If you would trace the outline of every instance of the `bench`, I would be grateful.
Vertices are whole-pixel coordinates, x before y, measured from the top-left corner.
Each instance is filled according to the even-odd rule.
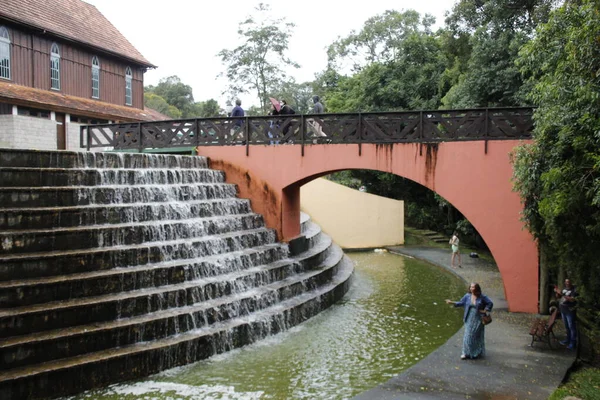
[[[532,337],[532,340],[530,346],[533,347],[534,342],[538,341],[547,343],[552,350],[552,342],[557,340],[553,332],[553,328],[555,324],[558,313],[558,309],[554,307],[549,318],[547,319],[537,318],[533,321],[529,332]]]

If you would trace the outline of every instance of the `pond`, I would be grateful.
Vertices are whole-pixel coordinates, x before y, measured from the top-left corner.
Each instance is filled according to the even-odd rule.
[[[139,381],[113,385],[106,388],[86,392],[70,399],[229,399],[346,399],[379,385],[422,359],[449,339],[461,326],[461,314],[443,303],[446,298],[458,298],[464,294],[465,284],[454,275],[438,267],[416,260],[388,253],[365,252],[347,254],[356,264],[355,277],[351,288],[342,301],[308,321],[286,332],[266,339],[252,345],[210,358],[200,362],[166,371]]]

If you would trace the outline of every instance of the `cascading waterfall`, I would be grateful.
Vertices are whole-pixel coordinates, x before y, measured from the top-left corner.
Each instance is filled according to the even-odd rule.
[[[6,399],[32,399],[76,393],[86,389],[139,377],[206,358],[256,341],[299,324],[340,299],[347,290],[354,269],[337,246],[305,217],[301,228],[311,246],[301,254],[289,254],[287,245],[277,242],[276,232],[266,227],[262,216],[252,213],[249,200],[237,198],[236,186],[225,182],[224,172],[208,169],[205,157],[116,153],[85,153],[0,150],[0,293],[0,391]]]

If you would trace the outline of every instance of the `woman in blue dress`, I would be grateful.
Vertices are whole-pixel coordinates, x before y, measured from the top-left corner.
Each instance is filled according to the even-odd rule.
[[[461,359],[475,359],[485,355],[485,327],[482,321],[482,315],[490,313],[493,307],[493,302],[486,296],[482,292],[479,283],[471,283],[469,293],[465,294],[460,301],[445,300],[447,304],[452,304],[456,307],[464,307],[464,314],[463,319],[465,327],[461,357]]]

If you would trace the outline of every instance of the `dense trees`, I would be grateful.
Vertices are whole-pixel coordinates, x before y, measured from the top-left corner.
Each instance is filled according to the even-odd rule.
[[[535,143],[521,147],[515,153],[515,187],[522,197],[525,206],[524,217],[528,227],[537,238],[548,260],[554,276],[567,274],[578,284],[588,305],[597,310],[595,317],[600,321],[600,248],[597,244],[600,240],[600,47],[600,4],[595,0],[568,1],[553,13],[549,22],[538,30],[536,37],[522,49],[518,62],[531,87],[529,97],[538,107],[535,113]]]

